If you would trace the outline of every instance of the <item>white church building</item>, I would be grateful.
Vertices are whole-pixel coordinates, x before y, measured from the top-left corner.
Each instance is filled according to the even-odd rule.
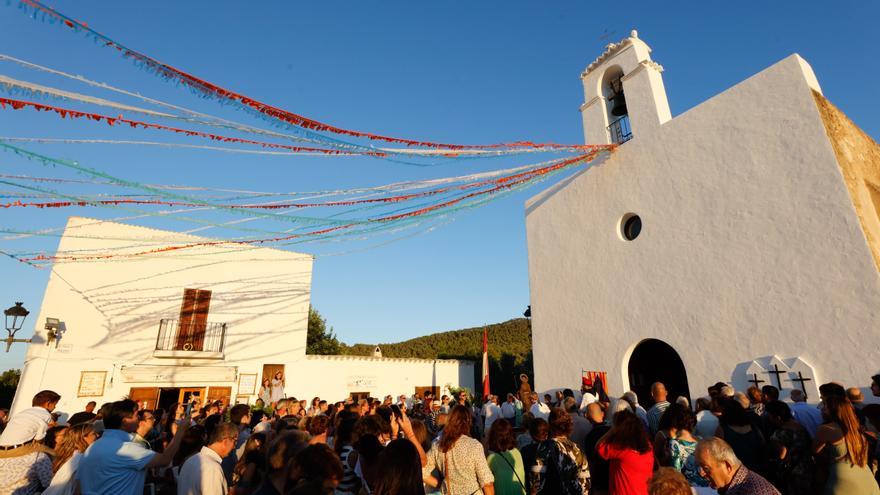
[[[312,255],[232,243],[210,243],[211,239],[87,218],[70,217],[58,248],[59,253],[77,253],[83,261],[54,263],[39,313],[33,316],[34,331],[11,412],[28,407],[35,392],[51,388],[63,396],[56,411],[71,414],[82,410],[90,400],[101,404],[128,396],[147,408],[165,407],[194,397],[254,404],[263,378],[284,371],[286,396],[309,400],[317,396],[332,402],[350,397],[377,397],[424,392],[447,393],[447,386],[474,388],[474,367],[471,361],[382,358],[378,356],[327,356],[305,355],[313,259]],[[182,250],[160,251],[161,246],[201,243]],[[116,255],[109,259],[88,257],[109,251]]]
[[[648,389],[654,380],[666,383],[672,396],[706,396],[708,386],[723,380],[741,391],[753,384],[778,386],[784,399],[792,389],[804,389],[810,402],[818,401],[817,385],[829,381],[865,387],[880,367],[877,340],[880,330],[880,147],[825,98],[809,64],[795,54],[676,117],[671,116],[661,75],[663,68],[650,58],[651,49],[633,32],[631,36],[611,46],[582,72],[585,101],[581,106],[585,143],[619,143],[612,155],[527,201],[526,216],[536,389],[576,388],[585,370],[605,371],[610,395],[636,390],[643,404],[651,405]]]

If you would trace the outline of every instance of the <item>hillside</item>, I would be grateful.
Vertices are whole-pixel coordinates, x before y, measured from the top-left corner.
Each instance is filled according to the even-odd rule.
[[[441,358],[454,358],[480,360],[482,353],[482,340],[483,326],[432,334],[397,343],[379,343],[384,357],[411,357],[428,359]],[[519,318],[500,323],[488,325],[489,345],[489,357],[500,360],[504,355],[511,355],[517,364],[524,362],[531,351],[531,338],[528,320],[524,318]],[[375,344],[355,344],[347,347],[344,353],[352,355],[371,355]]]
[[[533,377],[531,350],[531,333],[528,319],[518,318],[499,323],[487,325],[490,366],[490,379],[493,393],[500,394],[515,390],[518,385],[516,378],[521,372]],[[475,383],[480,383],[483,327],[475,327],[432,334],[397,343],[379,343],[383,357],[407,357],[429,359],[443,358],[452,359],[465,359],[475,361]],[[371,355],[375,344],[356,344],[349,346],[343,346],[342,353],[352,355]]]

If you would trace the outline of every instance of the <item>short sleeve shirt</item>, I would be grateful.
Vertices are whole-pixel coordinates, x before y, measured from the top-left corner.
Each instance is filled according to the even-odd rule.
[[[462,436],[455,443],[452,449],[445,453],[441,452],[438,441],[434,443],[427,456],[427,464],[423,470],[424,475],[430,475],[436,467],[443,477],[441,487],[441,493],[451,495],[469,495],[476,492],[484,486],[494,482],[494,478],[485,456],[482,444],[478,441],[468,436]]]
[[[84,454],[77,474],[83,495],[142,495],[143,491],[147,465],[157,453],[132,442],[132,436],[124,431],[113,429],[106,429],[101,438],[92,444]]]

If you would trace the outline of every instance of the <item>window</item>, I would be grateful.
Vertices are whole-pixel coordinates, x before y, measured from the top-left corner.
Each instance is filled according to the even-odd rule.
[[[623,240],[632,241],[640,235],[642,228],[642,222],[639,216],[633,213],[628,213],[621,218],[619,226],[620,231],[619,234]]]

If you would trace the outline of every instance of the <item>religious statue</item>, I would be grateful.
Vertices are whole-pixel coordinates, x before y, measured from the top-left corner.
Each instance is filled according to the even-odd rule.
[[[518,395],[520,400],[523,404],[524,410],[528,410],[531,405],[530,398],[531,393],[532,389],[529,383],[529,377],[525,374],[519,374],[520,385],[518,391]]]

